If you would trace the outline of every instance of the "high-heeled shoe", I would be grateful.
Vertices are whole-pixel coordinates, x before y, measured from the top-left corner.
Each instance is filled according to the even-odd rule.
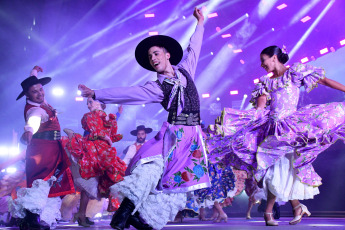
[[[266,225],[267,226],[278,226],[278,222],[274,220],[273,215],[273,213],[270,213],[264,212],[264,217]],[[269,216],[269,220],[266,215],[267,213]]]
[[[253,218],[249,215],[246,215],[246,219],[251,219]]]
[[[75,214],[73,218],[73,222],[77,221],[79,226],[88,227],[92,226],[86,222],[86,216],[85,218],[81,218],[80,214],[79,213],[75,213]]]
[[[219,214],[218,218],[215,220],[213,221],[216,223],[221,223],[219,222],[224,221],[226,224],[228,217],[226,214]]]
[[[300,207],[301,207],[301,211],[300,215],[298,215],[294,216],[293,220],[292,220],[288,223],[291,225],[295,225],[299,223],[300,221],[301,223],[302,217],[306,214],[308,216],[312,215],[311,214],[305,205],[304,205],[300,203],[300,204],[293,208],[293,210],[295,210],[299,208]]]
[[[94,223],[96,222],[92,221],[87,217],[85,219],[87,224],[92,225],[96,224]]]

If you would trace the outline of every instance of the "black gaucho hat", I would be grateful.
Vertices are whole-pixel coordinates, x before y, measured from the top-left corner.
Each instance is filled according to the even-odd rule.
[[[138,63],[144,68],[151,71],[155,71],[153,67],[151,65],[149,61],[148,54],[148,50],[152,47],[154,46],[163,47],[170,53],[170,63],[173,65],[177,65],[181,60],[183,56],[183,51],[181,45],[174,39],[168,36],[162,35],[155,35],[146,38],[139,43],[136,48],[135,52],[135,56]]]
[[[32,86],[37,84],[41,84],[42,86],[48,84],[51,80],[51,78],[50,77],[46,77],[38,79],[36,76],[31,76],[22,81],[21,85],[23,90],[22,91],[19,95],[16,100],[18,100],[25,95],[25,94],[29,89]]]
[[[152,128],[147,128],[143,125],[138,125],[140,126],[137,126],[136,130],[132,130],[130,133],[131,135],[136,136],[137,136],[137,132],[141,130],[144,130],[147,134],[152,132]]]

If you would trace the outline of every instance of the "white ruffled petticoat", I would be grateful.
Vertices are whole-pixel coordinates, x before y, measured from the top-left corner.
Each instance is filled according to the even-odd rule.
[[[174,220],[175,217],[178,211],[184,209],[186,205],[186,193],[172,193],[168,194],[164,193],[157,193],[155,189],[162,175],[164,163],[162,157],[149,163],[139,165],[132,171],[131,175],[124,177],[124,180],[110,187],[111,195],[118,197],[121,201],[125,196],[134,203],[135,209],[132,214],[138,211],[145,222],[155,229],[160,229],[164,227],[169,220]]]
[[[31,188],[22,188],[18,190],[16,199],[10,202],[10,210],[13,217],[20,218],[24,218],[26,214],[25,209],[33,213],[40,215],[40,219],[49,225],[52,229],[56,227],[56,220],[61,218],[60,208],[61,206],[61,201],[60,197],[48,198],[49,190],[55,180],[56,182],[56,177],[52,176],[47,182],[41,179],[38,179],[34,181]]]
[[[84,190],[89,198],[91,199],[95,199],[99,200],[101,199],[99,194],[98,189],[99,178],[97,177],[92,177],[87,180],[81,177],[80,172],[80,167],[78,163],[77,164],[77,159],[71,154],[70,153],[66,147],[65,150],[66,152],[69,157],[71,164],[70,169],[73,177],[74,185],[81,190]]]
[[[294,158],[294,153],[288,153],[268,169],[263,181],[263,189],[267,198],[267,193],[268,188],[270,192],[277,197],[275,202],[286,202],[290,200],[298,200],[313,199],[315,195],[319,194],[319,190],[318,187],[313,187],[306,184],[301,183],[300,179],[296,175],[295,170],[292,165]]]

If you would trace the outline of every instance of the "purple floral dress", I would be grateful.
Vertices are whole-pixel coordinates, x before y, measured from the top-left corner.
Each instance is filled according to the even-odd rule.
[[[236,110],[229,108],[224,110],[219,123],[213,128],[220,129],[225,135],[216,135],[208,140],[209,158],[213,160],[222,157],[224,162],[237,168],[248,171],[254,170],[256,180],[261,180],[269,167],[273,165],[283,156],[288,153],[295,152],[297,156],[293,163],[297,175],[301,182],[315,187],[321,185],[321,178],[314,170],[312,163],[318,155],[339,139],[345,141],[345,102],[336,102],[317,105],[313,104],[297,109],[300,89],[303,85],[308,92],[317,87],[319,80],[325,78],[325,73],[323,69],[304,64],[296,63],[289,68],[282,76],[277,78],[261,77],[252,94],[252,102],[255,106],[258,96],[267,95],[267,108],[263,109],[243,111]]]

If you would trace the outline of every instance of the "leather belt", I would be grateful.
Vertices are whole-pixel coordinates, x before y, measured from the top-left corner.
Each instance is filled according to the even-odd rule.
[[[181,113],[180,115],[175,117],[175,116],[172,117],[173,121],[172,120],[171,124],[176,125],[180,125],[193,126],[200,125],[200,122],[199,113],[191,113],[187,114],[185,113]]]
[[[61,135],[60,131],[54,130],[56,131],[50,131],[38,132],[33,135],[33,138],[37,139],[52,140],[61,140]]]

